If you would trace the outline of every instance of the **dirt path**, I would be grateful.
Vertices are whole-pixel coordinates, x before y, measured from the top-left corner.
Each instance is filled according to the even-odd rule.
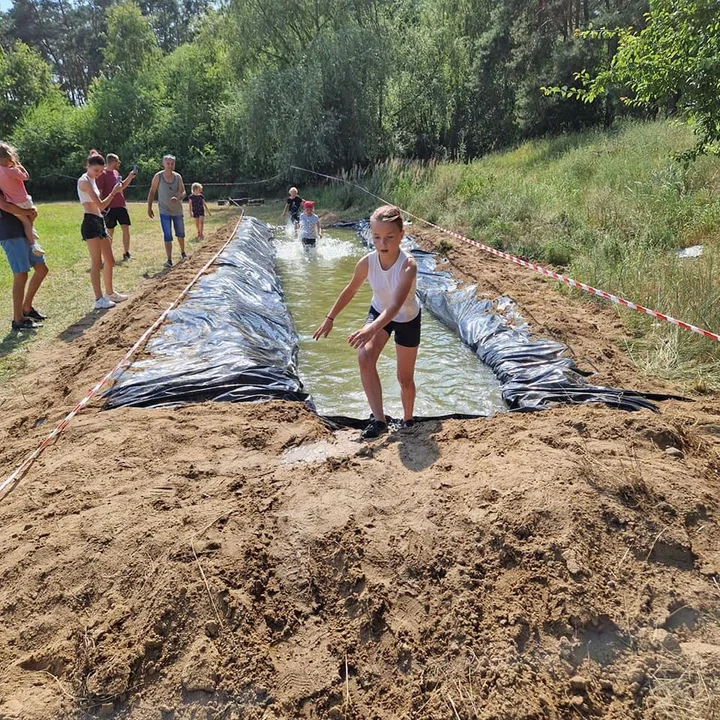
[[[79,416],[0,506],[0,718],[27,720],[70,717],[193,718],[712,718],[720,712],[720,527],[718,523],[720,415],[716,396],[690,403],[664,402],[660,413],[627,413],[596,406],[563,407],[536,414],[505,414],[488,420],[431,422],[392,435],[371,446],[358,444],[353,434],[333,435],[299,404],[201,405],[172,410],[102,410],[98,401]],[[67,343],[58,340],[53,357],[30,357],[30,370],[3,389],[0,464],[6,474],[122,355],[225,239],[218,233],[186,265],[178,266]],[[481,294],[514,296],[529,319],[571,345],[581,365],[599,371],[593,381],[644,390],[672,390],[668,385],[639,378],[617,344],[623,330],[614,312],[568,299],[524,270],[456,248],[450,255],[456,271],[478,282]],[[317,451],[317,462],[289,462]]]

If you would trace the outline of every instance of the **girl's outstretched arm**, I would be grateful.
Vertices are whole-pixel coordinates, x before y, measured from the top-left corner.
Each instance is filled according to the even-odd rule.
[[[332,329],[335,317],[347,306],[367,278],[368,272],[368,256],[364,256],[356,265],[353,276],[347,286],[342,290],[333,306],[323,322],[317,329],[313,335],[313,339],[317,340],[323,337],[327,337]]]

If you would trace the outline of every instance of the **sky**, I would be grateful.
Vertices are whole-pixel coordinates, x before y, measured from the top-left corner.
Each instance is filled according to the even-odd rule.
[[[0,11],[6,11],[10,8],[12,4],[12,0],[0,0]]]

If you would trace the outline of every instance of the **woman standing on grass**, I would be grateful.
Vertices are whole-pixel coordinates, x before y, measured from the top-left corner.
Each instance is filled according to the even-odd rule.
[[[87,160],[86,171],[78,180],[77,187],[78,196],[85,212],[81,228],[82,239],[86,241],[91,260],[91,283],[95,296],[94,309],[108,309],[114,307],[116,303],[126,300],[127,296],[113,291],[113,276],[114,260],[110,238],[107,232],[102,212],[121,189],[121,183],[116,183],[108,196],[102,200],[95,180],[104,172],[106,163],[103,156],[95,150],[91,150]],[[101,266],[103,269],[106,294],[102,294],[100,275]]]

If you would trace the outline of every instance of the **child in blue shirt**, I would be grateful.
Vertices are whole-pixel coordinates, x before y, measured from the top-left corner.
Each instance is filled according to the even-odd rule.
[[[319,217],[314,212],[314,201],[307,200],[303,202],[304,212],[299,218],[300,226],[300,237],[303,244],[307,246],[315,246],[317,238],[322,238],[322,230]]]

